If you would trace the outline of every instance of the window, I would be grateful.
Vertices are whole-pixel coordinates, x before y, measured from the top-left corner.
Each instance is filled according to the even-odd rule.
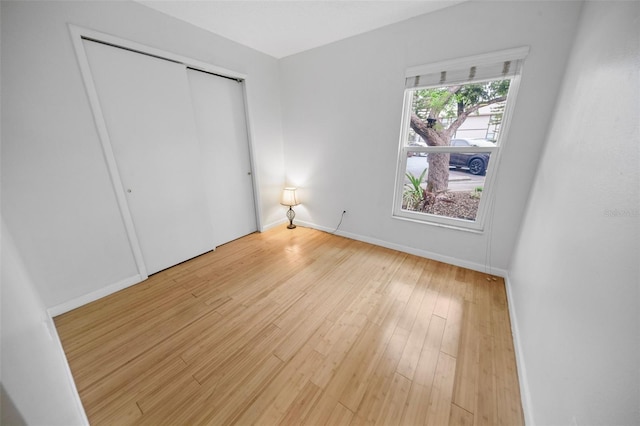
[[[393,212],[394,217],[482,232],[501,150],[505,144],[509,117],[513,107],[522,63],[528,51],[526,47],[412,68],[407,71],[405,93]]]

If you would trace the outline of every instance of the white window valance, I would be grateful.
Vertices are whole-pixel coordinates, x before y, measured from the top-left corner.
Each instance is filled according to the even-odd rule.
[[[502,78],[511,78],[520,73],[523,62],[529,51],[529,46],[495,52],[447,61],[409,68],[406,73],[406,81],[405,85],[406,89],[451,85],[459,83],[478,82]]]

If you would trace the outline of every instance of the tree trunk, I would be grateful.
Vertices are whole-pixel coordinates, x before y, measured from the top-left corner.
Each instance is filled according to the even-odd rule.
[[[429,165],[427,177],[427,192],[436,193],[443,192],[448,189],[449,165],[450,153],[428,153],[428,165]],[[438,131],[432,127],[430,127],[416,115],[412,113],[410,124],[412,129],[425,140],[428,146],[448,146],[450,142],[450,136],[444,132]]]
[[[428,153],[428,163],[429,165],[427,179],[427,192],[436,193],[442,192],[448,190],[449,165],[450,153]]]

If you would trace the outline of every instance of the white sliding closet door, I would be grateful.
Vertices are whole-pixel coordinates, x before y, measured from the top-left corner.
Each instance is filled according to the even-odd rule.
[[[84,40],[84,45],[121,181],[123,185],[137,238],[148,274],[157,272],[208,251],[214,248],[213,233],[205,192],[201,164],[201,156],[187,76],[184,65],[138,53],[90,41]]]
[[[202,159],[205,165],[204,172],[210,210],[213,218],[215,242],[217,246],[251,233],[257,230],[254,195],[244,102],[243,85],[237,81],[196,70],[188,69],[187,71],[200,141],[202,148]]]

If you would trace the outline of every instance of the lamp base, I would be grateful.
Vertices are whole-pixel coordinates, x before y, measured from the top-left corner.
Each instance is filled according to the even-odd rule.
[[[289,210],[287,211],[286,216],[289,220],[290,224],[286,227],[289,229],[293,229],[297,226],[293,224],[293,220],[295,217],[295,213],[291,206],[289,206]]]

